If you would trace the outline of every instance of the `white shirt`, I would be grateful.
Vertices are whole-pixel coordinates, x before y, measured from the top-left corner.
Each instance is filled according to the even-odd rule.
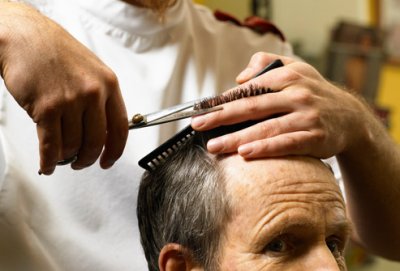
[[[123,156],[110,170],[101,170],[98,164],[80,171],[73,171],[68,166],[58,167],[52,176],[39,176],[37,172],[39,167],[38,144],[35,125],[2,86],[1,90],[0,137],[0,270],[35,270],[101,271],[148,270],[140,244],[136,218],[136,194],[142,171],[137,165],[137,161],[176,131],[176,124],[131,131]],[[291,56],[290,46],[273,34],[259,35],[246,28],[215,20],[213,14],[206,8],[192,4],[189,0],[178,1],[167,13],[164,24],[149,10],[135,7],[117,0],[30,0],[31,4],[56,21],[103,60],[117,74],[129,117],[138,112],[145,113],[186,101],[208,96],[235,86],[235,76],[247,65],[252,53],[264,51]]]

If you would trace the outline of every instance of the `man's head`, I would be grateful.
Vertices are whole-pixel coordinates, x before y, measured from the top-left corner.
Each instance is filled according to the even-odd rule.
[[[224,231],[225,237],[220,246],[222,255],[219,270],[345,270],[343,252],[349,233],[349,225],[346,217],[345,206],[340,191],[330,170],[319,160],[307,157],[289,157],[246,161],[238,155],[233,155],[220,162],[225,171],[226,191],[230,200],[231,212],[230,222],[226,224]]]
[[[222,157],[209,155],[205,150],[205,141],[201,134],[197,134],[193,140],[188,143],[165,163],[150,173],[146,173],[142,181],[138,201],[138,216],[143,248],[144,247],[150,270],[201,270],[317,270],[346,270],[342,253],[348,236],[348,225],[343,198],[330,170],[319,160],[307,157],[290,157],[247,161],[236,154]]]

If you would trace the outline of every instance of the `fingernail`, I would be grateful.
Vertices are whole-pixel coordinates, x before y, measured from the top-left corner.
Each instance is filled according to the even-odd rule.
[[[253,152],[253,148],[251,146],[247,145],[241,145],[243,146],[239,146],[238,151],[239,155],[243,156],[247,156],[251,154]]]
[[[71,168],[74,170],[81,170],[85,167],[79,165],[73,164],[71,164]]]
[[[54,168],[52,169],[43,170],[39,169],[38,172],[39,175],[51,175],[54,171],[55,169]]]
[[[252,76],[253,72],[254,71],[250,68],[248,68],[244,69],[237,77],[238,82],[239,81],[243,80],[247,80],[248,78]]]
[[[218,139],[213,139],[209,141],[208,140],[207,147],[208,151],[212,153],[219,153],[223,151],[224,150],[224,146],[222,140]]]
[[[200,115],[202,116],[196,116],[192,118],[191,124],[193,128],[200,128],[205,125],[206,121],[206,118],[208,118],[204,115]]]

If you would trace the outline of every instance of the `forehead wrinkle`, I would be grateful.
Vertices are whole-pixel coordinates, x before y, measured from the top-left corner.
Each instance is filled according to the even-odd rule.
[[[230,187],[230,192],[235,206],[239,206],[243,203],[242,199],[244,197],[248,199],[252,199],[252,203],[256,202],[265,206],[272,204],[276,204],[290,202],[325,202],[338,202],[341,207],[345,208],[344,200],[339,187],[335,181],[329,182],[318,179],[308,180],[295,180],[288,178],[277,179],[279,178],[264,183],[264,188],[267,187],[267,189],[261,189],[260,187],[254,188],[252,183],[241,183],[231,186]],[[239,201],[234,199],[239,198]]]
[[[337,184],[332,174],[326,166],[322,163],[317,163],[315,159],[305,158],[296,159],[288,158],[245,161],[239,156],[232,156],[223,160],[221,164],[225,174],[227,192],[231,199],[232,215],[238,215],[243,211],[248,216],[252,215],[259,218],[263,215],[262,219],[269,219],[267,213],[276,208],[277,204],[294,202],[301,203],[317,202],[322,203],[329,203],[333,202],[338,207],[344,208],[344,202]],[[255,209],[257,209],[258,214],[253,214]],[[256,206],[264,206],[261,208]]]
[[[283,180],[278,180],[275,184],[279,182],[280,183],[278,187],[269,191],[267,196],[271,199],[280,198],[284,198],[281,200],[285,202],[290,201],[307,201],[330,202],[340,202],[343,207],[345,206],[344,199],[339,187],[336,183],[332,183],[328,184],[326,181],[322,181],[318,179],[312,180],[298,180],[300,181],[289,180],[281,179]]]
[[[318,222],[309,220],[316,217],[317,213],[327,213],[334,208],[342,211],[344,217],[345,215],[345,209],[343,200],[340,196],[339,192],[329,191],[332,195],[321,198],[321,195],[311,196],[308,194],[295,193],[287,194],[274,193],[268,192],[268,196],[255,198],[253,202],[257,204],[255,208],[243,208],[240,201],[236,201],[232,206],[236,206],[236,211],[233,213],[236,225],[244,225],[244,223],[251,223],[249,228],[250,232],[245,237],[252,243],[260,242],[259,235],[276,234],[286,231],[290,224],[292,228],[296,226],[301,227],[316,228]],[[325,190],[323,191],[315,192],[324,194],[329,193]],[[257,194],[253,190],[250,194]],[[340,217],[335,214],[334,217]],[[323,221],[327,220],[328,218],[323,219]],[[323,206],[327,204],[330,206]]]
[[[264,236],[265,234],[272,235],[270,236],[280,234],[284,232],[295,225],[300,226],[300,225],[304,226],[313,227],[318,223],[312,221],[311,219],[301,219],[305,215],[299,213],[300,209],[308,210],[303,206],[299,206],[297,203],[294,208],[286,206],[279,205],[280,208],[273,208],[266,216],[261,218],[255,226],[254,229],[255,229],[254,234],[252,240],[254,243],[254,240],[263,241],[264,238],[260,239],[260,235]],[[294,215],[284,211],[289,208],[292,209],[297,209],[297,211]]]
[[[316,229],[318,225],[321,226],[325,226],[326,222],[321,225],[321,221],[317,222],[319,217],[324,221],[329,220],[329,222],[345,216],[345,212],[340,204],[330,205],[329,208],[322,208],[321,204],[314,202],[314,203],[298,201],[293,201],[282,204],[284,202],[275,202],[269,205],[270,208],[255,208],[252,210],[244,211],[237,213],[233,220],[235,225],[247,225],[249,232],[244,236],[252,243],[260,242],[260,235],[264,236],[268,235],[279,234],[289,228],[299,227],[306,228],[312,228]],[[329,218],[324,216],[333,210],[332,209],[342,210],[343,216],[338,211]]]
[[[299,204],[294,202],[288,206],[278,205],[278,208],[273,208],[266,216],[261,218],[255,226],[253,233],[250,237],[250,241],[255,244],[263,245],[266,239],[278,236],[279,235],[291,232],[291,230],[297,230],[301,229],[308,230],[308,232],[315,232],[323,233],[327,236],[336,233],[340,233],[348,237],[351,231],[351,225],[346,215],[345,210],[340,207],[333,206],[315,209],[307,204]],[[292,212],[286,212],[289,208]]]

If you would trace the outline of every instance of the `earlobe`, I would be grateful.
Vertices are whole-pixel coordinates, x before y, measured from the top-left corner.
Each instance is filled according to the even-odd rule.
[[[158,262],[160,271],[187,271],[202,270],[202,267],[200,270],[193,260],[190,252],[185,248],[181,245],[173,243],[164,246],[160,252],[159,256],[159,260]]]

